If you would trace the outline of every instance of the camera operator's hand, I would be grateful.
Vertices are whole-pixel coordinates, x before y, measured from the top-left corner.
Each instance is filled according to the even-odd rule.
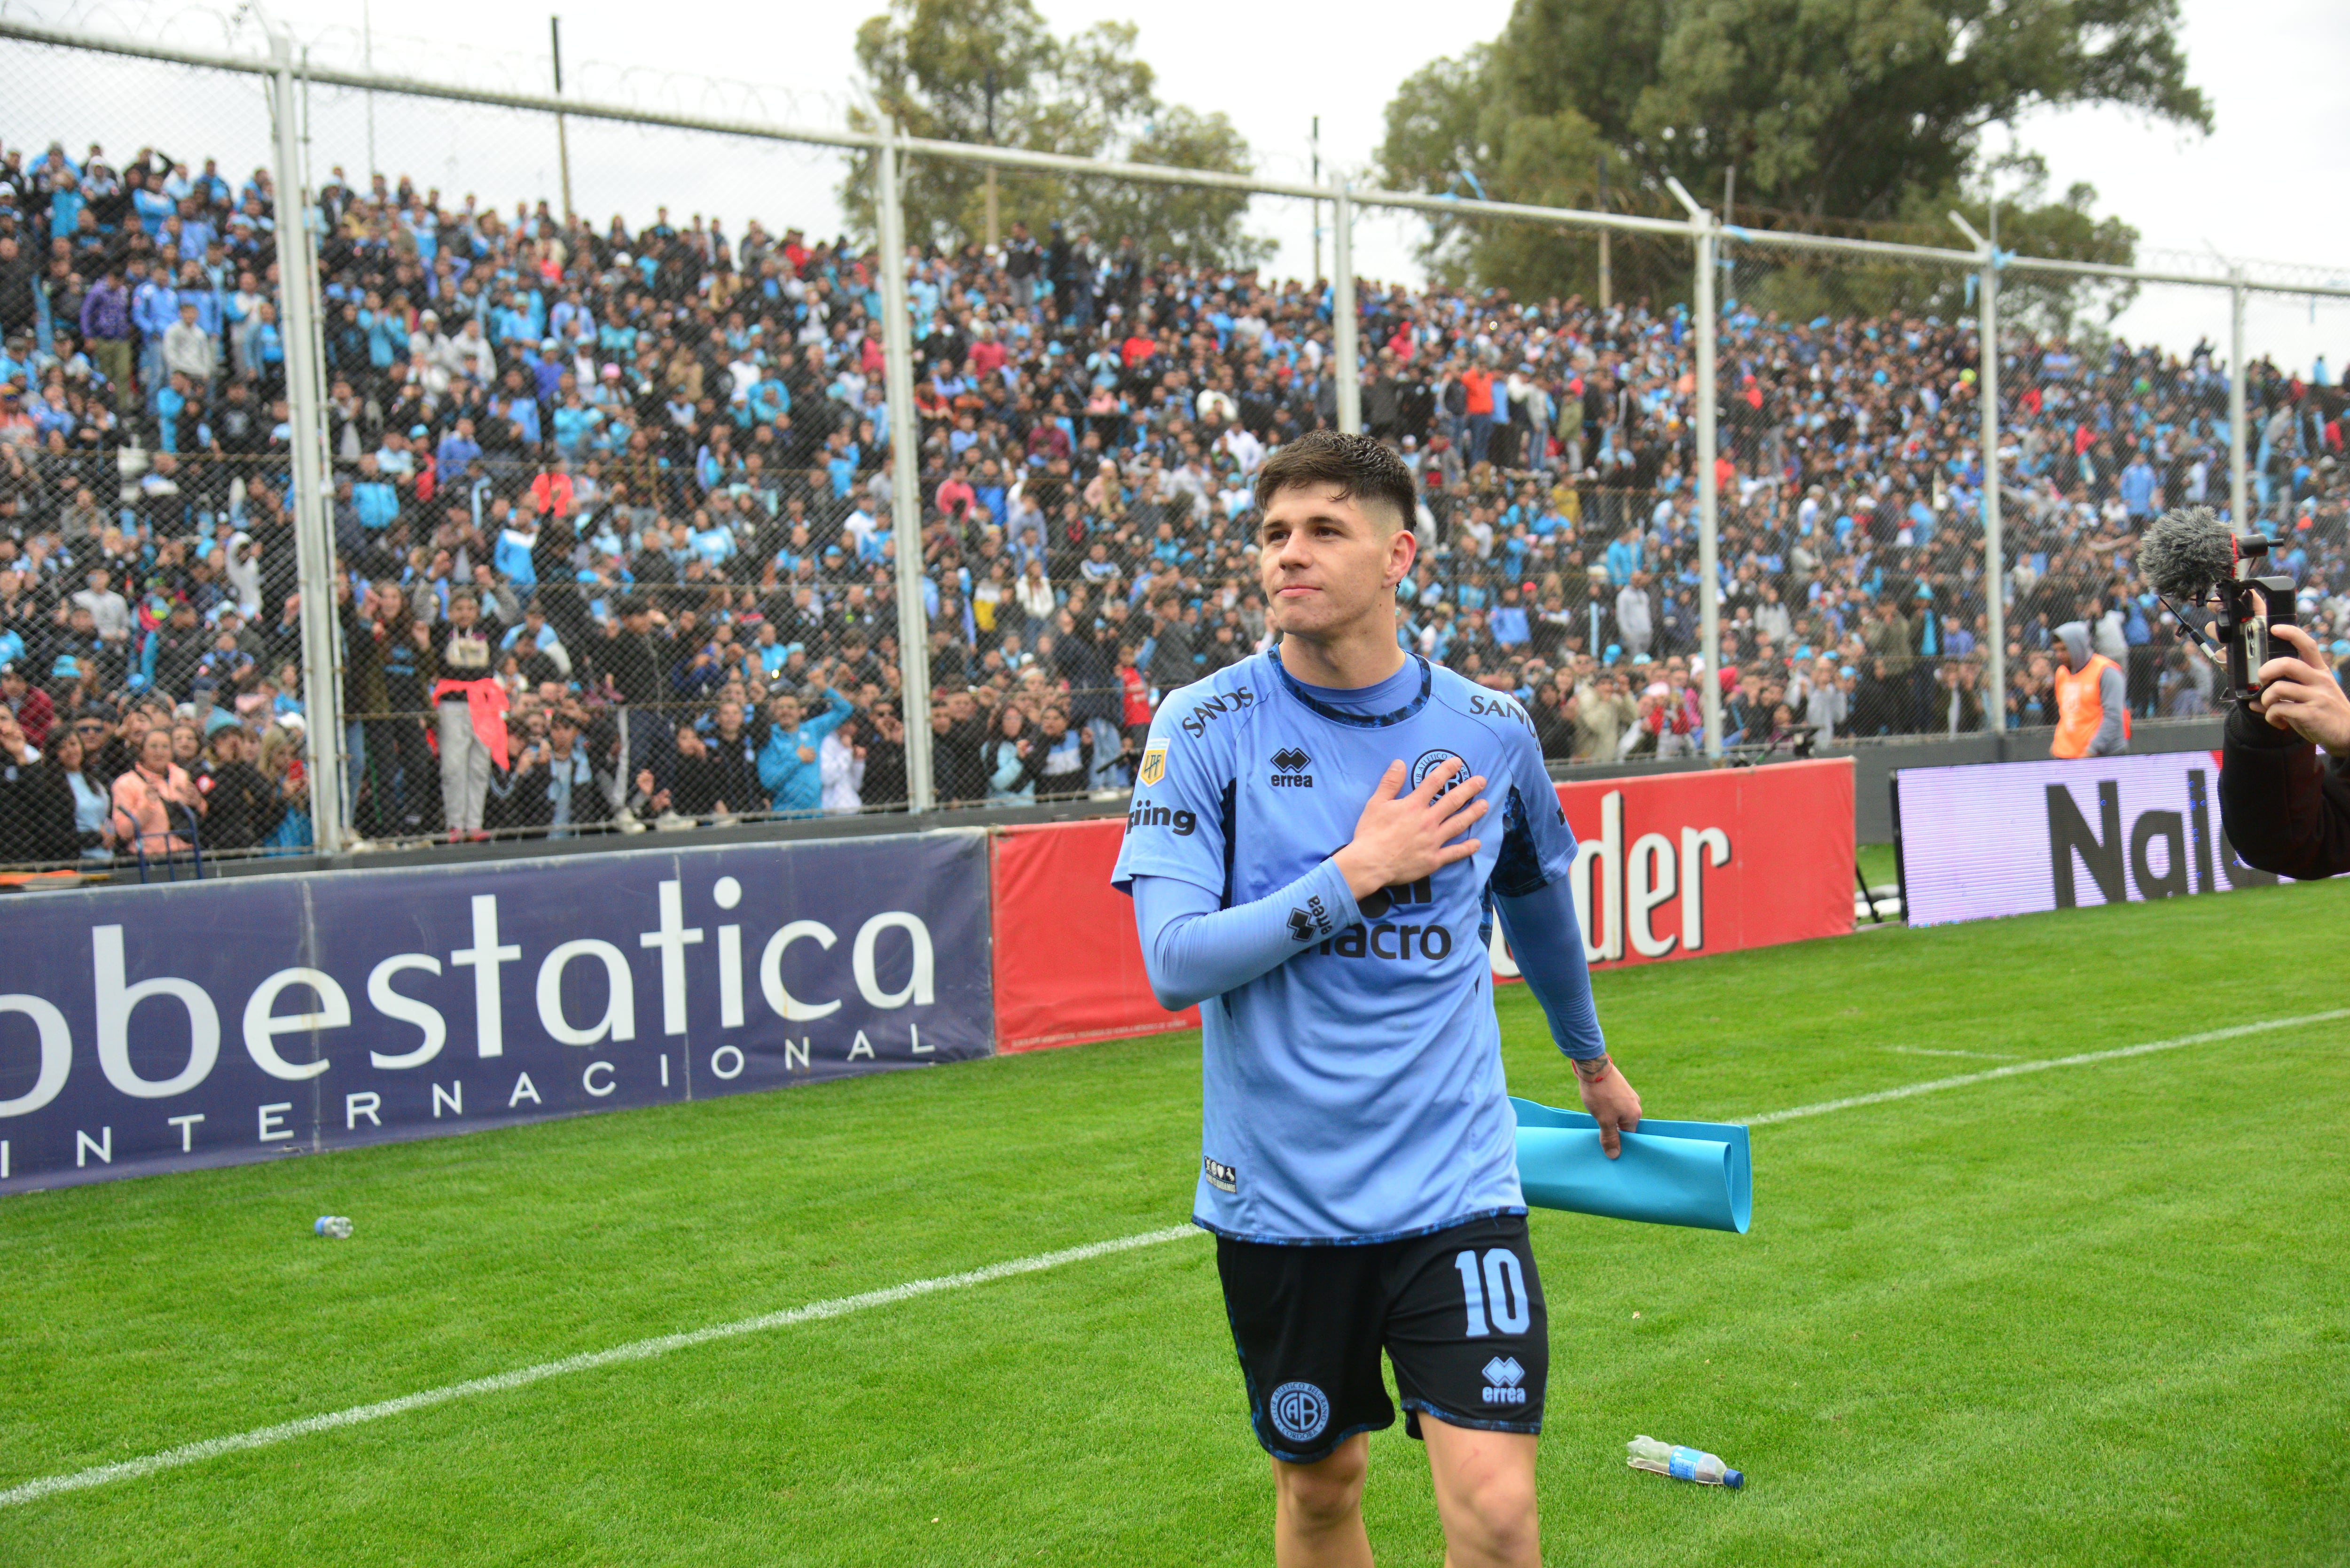
[[[2301,657],[2273,657],[2255,673],[2263,690],[2251,706],[2277,729],[2288,729],[2335,755],[2350,754],[2350,701],[2334,677],[2315,640],[2298,626],[2274,626],[2272,635],[2290,644]]]

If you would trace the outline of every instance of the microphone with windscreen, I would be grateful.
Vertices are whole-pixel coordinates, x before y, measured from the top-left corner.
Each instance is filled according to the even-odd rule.
[[[2139,542],[2137,559],[2141,573],[2191,638],[2225,670],[2232,694],[2248,701],[2261,691],[2255,674],[2272,658],[2270,628],[2295,624],[2294,586],[2288,576],[2254,576],[2259,565],[2277,548],[2277,541],[2262,535],[2233,534],[2208,506],[2173,508],[2149,525]],[[2212,610],[2210,637],[2185,613],[2182,607]]]

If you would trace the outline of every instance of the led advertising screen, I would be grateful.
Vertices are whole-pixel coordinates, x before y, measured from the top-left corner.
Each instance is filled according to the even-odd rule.
[[[2198,751],[2103,758],[1899,770],[1895,775],[1895,809],[1902,858],[1904,909],[1910,925],[1921,925],[2272,885],[2278,877],[2245,866],[2224,841],[2217,801],[2218,753]]]

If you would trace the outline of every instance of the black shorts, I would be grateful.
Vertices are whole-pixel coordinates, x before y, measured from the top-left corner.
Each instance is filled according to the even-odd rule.
[[[1274,1458],[1299,1464],[1319,1460],[1352,1434],[1392,1426],[1395,1414],[1378,1367],[1385,1348],[1414,1438],[1421,1413],[1457,1427],[1539,1432],[1548,1360],[1546,1310],[1523,1215],[1480,1219],[1417,1237],[1365,1245],[1281,1245],[1218,1239],[1218,1264],[1257,1440]]]

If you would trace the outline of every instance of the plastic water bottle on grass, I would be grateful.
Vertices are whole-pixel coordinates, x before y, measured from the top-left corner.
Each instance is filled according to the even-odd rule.
[[[331,1216],[321,1216],[314,1221],[314,1232],[318,1236],[332,1239],[347,1239],[352,1234],[352,1222],[348,1217]]]
[[[1711,1453],[1676,1445],[1669,1445],[1644,1435],[1627,1441],[1627,1465],[1634,1468],[1703,1484],[1722,1486],[1733,1490],[1742,1487],[1742,1472],[1728,1468],[1722,1459]]]

